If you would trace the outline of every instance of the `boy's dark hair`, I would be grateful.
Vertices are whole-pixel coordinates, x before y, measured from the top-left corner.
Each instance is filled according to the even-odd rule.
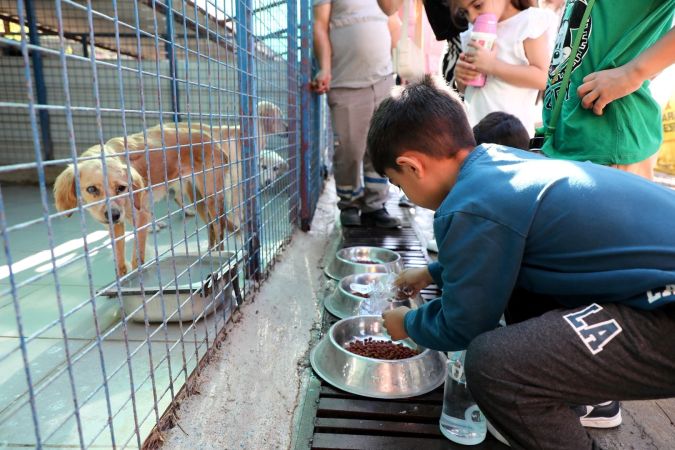
[[[457,94],[451,91],[443,79],[437,76],[426,75],[421,81],[394,88],[390,96],[381,103],[372,116],[367,141],[367,146],[374,169],[383,176],[385,169],[399,170],[396,159],[404,149],[413,149],[438,159],[452,157],[459,149],[475,148],[475,141],[462,103]]]
[[[503,112],[492,112],[484,117],[479,123],[474,126],[473,133],[477,144],[492,143],[521,149],[528,150],[530,138],[528,133],[521,121],[516,117],[510,114]]]

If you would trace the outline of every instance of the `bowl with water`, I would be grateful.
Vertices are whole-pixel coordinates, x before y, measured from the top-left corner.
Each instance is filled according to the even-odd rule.
[[[340,280],[349,275],[365,273],[399,273],[403,268],[403,261],[399,254],[391,250],[379,247],[361,246],[354,246],[341,249],[337,251],[335,256],[331,262],[324,268],[324,273],[329,277],[336,280]]]
[[[350,274],[340,280],[335,289],[324,301],[325,308],[332,314],[341,319],[358,315],[375,315],[400,306],[404,306],[415,309],[423,304],[423,300],[419,294],[412,296],[399,292],[391,286],[395,275],[383,273]]]
[[[435,389],[444,382],[446,375],[446,357],[443,353],[421,347],[409,339],[395,342],[415,351],[412,356],[401,359],[384,359],[380,357],[369,357],[354,353],[347,349],[356,343],[379,341],[391,344],[391,339],[384,327],[382,319],[379,315],[364,315],[345,318],[333,324],[326,334],[310,353],[310,362],[314,370],[324,381],[341,390],[366,397],[385,399],[407,398],[425,394]]]

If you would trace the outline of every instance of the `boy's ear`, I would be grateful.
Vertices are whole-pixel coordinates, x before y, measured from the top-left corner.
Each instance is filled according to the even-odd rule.
[[[403,172],[409,173],[413,175],[418,178],[424,174],[425,170],[424,161],[420,157],[410,151],[401,155],[396,158],[396,163]]]

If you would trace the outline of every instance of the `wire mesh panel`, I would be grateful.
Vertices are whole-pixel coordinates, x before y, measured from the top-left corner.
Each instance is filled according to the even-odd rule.
[[[325,129],[325,109],[319,103],[301,104],[309,98],[302,87],[308,78],[308,51],[300,47],[310,39],[308,1],[245,0],[0,0],[0,223],[0,446],[34,448],[141,447],[150,434],[171,417],[170,408],[180,396],[188,394],[196,372],[223,336],[222,329],[240,303],[254,294],[294,231],[313,212],[322,185],[320,169],[330,139]]]

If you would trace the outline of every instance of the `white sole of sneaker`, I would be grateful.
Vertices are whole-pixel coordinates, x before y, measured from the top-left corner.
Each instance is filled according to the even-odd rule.
[[[486,420],[487,430],[494,438],[505,445],[510,447],[510,445],[506,439],[492,426],[490,422]]]
[[[600,429],[613,428],[619,426],[622,422],[621,410],[619,413],[613,417],[599,418],[580,418],[581,425],[588,428],[602,428]]]

